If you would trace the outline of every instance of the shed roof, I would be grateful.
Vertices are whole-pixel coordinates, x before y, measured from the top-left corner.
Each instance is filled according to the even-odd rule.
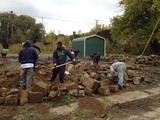
[[[91,35],[93,36],[89,36],[81,37],[73,39],[73,41],[82,41],[88,38],[94,37],[98,37],[105,40],[106,39],[102,37],[97,35]]]

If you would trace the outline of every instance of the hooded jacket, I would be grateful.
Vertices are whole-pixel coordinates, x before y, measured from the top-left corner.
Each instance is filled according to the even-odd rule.
[[[68,50],[63,47],[60,49],[57,48],[53,53],[53,62],[59,65],[65,63],[66,61],[66,56],[70,57],[72,61],[73,58],[71,54]]]
[[[31,63],[35,64],[35,63],[38,58],[37,52],[36,51],[32,46],[30,41],[28,39],[24,44],[24,48],[21,49],[19,54],[19,58],[18,58],[20,63],[22,64]]]

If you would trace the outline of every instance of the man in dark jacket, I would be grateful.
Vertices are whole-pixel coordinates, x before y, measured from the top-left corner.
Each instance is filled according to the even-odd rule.
[[[100,57],[100,53],[98,52],[94,53],[93,53],[89,56],[92,58],[93,62],[93,64],[98,64]]]
[[[20,50],[19,57],[19,59],[18,57],[20,64],[21,62],[21,66],[22,70],[20,76],[20,88],[22,89],[26,89],[24,88],[30,89],[32,86],[33,70],[35,64],[37,59],[38,59],[38,56],[36,51],[32,46],[30,41],[28,40],[24,43],[24,47]]]
[[[58,67],[56,68],[57,65],[60,65],[66,63],[66,56],[68,56],[72,59],[70,60],[73,60],[73,58],[71,54],[67,49],[63,47],[61,42],[58,42],[57,44],[57,48],[54,50],[53,55],[53,61],[55,68],[54,70],[53,68],[53,72],[52,77],[50,81],[54,81],[54,80],[57,76],[59,73],[60,85],[61,87],[64,82],[64,75],[66,66],[65,65],[60,67]]]

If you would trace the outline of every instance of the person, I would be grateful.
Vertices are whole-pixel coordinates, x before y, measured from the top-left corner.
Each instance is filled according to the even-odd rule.
[[[114,75],[116,71],[118,74],[118,85],[120,89],[121,89],[125,88],[124,83],[123,85],[124,79],[126,68],[126,64],[123,62],[116,62],[114,63],[110,66],[110,68],[111,74]]]
[[[73,50],[73,51],[75,55],[75,59],[79,58],[78,57],[78,55],[80,51],[78,50]]]
[[[61,87],[63,87],[64,79],[66,65],[64,65],[60,67],[58,67],[56,68],[57,65],[60,65],[66,63],[66,56],[69,56],[73,62],[74,61],[76,60],[74,59],[69,51],[63,47],[61,42],[58,42],[57,44],[57,48],[54,50],[53,55],[53,61],[55,68],[53,70],[52,76],[50,80],[51,82],[54,81],[58,74],[59,74],[60,86]]]
[[[93,53],[89,56],[92,58],[93,62],[93,64],[98,64],[99,62],[100,57],[100,53],[98,52],[94,52],[96,53]]]
[[[37,59],[38,59],[38,56],[36,51],[32,46],[30,41],[28,39],[24,44],[22,49],[20,50],[18,58],[20,63],[21,63],[21,68],[22,68],[20,76],[20,81],[19,86],[20,84],[20,89],[29,89],[33,86],[32,85],[33,72],[34,64],[35,64]]]

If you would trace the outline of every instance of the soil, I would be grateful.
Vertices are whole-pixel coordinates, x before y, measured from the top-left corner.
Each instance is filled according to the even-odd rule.
[[[7,120],[12,119],[14,120],[37,119],[58,120],[56,119],[63,120],[92,120],[97,119],[102,120],[100,119],[108,120],[106,119],[119,120],[124,120],[130,116],[139,115],[146,112],[152,111],[156,108],[160,108],[160,97],[159,95],[132,101],[127,102],[119,104],[115,104],[111,106],[103,102],[98,100],[97,98],[101,98],[102,96],[96,94],[95,96],[86,96],[82,98],[75,98],[75,102],[77,102],[78,106],[77,110],[73,112],[68,115],[60,115],[50,114],[49,111],[50,108],[61,106],[65,105],[64,100],[64,96],[58,97],[53,100],[54,101],[47,102],[40,104],[34,104],[23,106],[0,106],[0,120]],[[13,56],[9,56],[6,60],[0,60],[0,87],[14,88],[18,87],[20,72],[20,64],[18,61],[17,57]],[[140,83],[139,85],[135,85],[131,83],[127,83],[130,85],[126,89],[119,91],[117,93],[113,93],[110,95],[119,95],[125,93],[129,91],[133,91],[137,90],[142,91],[145,89],[149,89],[160,86],[160,67],[144,66],[146,67],[140,67],[136,69],[141,75],[145,77],[145,80]],[[49,83],[48,80],[51,77],[52,71],[50,68],[52,67],[52,61],[49,57],[45,57],[41,56],[37,64],[34,75],[33,82],[39,81],[41,80]],[[71,76],[65,76],[65,82],[78,82],[80,75],[77,73],[82,73],[86,69],[91,69],[90,66],[91,60],[80,60],[86,64],[82,67],[79,67],[73,70]],[[55,85],[59,85],[58,77],[53,84]],[[101,61],[101,64],[106,64],[106,61]]]

